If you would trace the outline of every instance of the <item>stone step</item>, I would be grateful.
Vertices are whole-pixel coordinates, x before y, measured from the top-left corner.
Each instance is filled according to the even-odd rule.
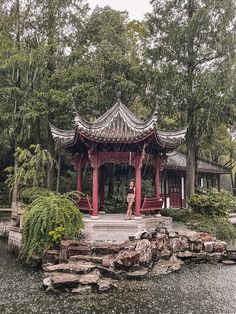
[[[74,262],[80,262],[85,263],[83,262],[88,263],[101,264],[103,259],[104,259],[104,256],[100,256],[86,255],[74,255],[69,258],[69,263]]]
[[[97,265],[92,263],[88,264],[83,264],[78,262],[75,262],[71,263],[64,263],[55,265],[45,266],[44,267],[44,271],[48,273],[55,272],[61,273],[76,274],[85,274],[90,272],[96,269]]]
[[[53,287],[53,288],[57,289],[74,288],[78,286],[79,282],[80,275],[76,274],[72,274],[57,272],[50,272],[52,273],[48,273],[44,274],[50,279],[47,280],[51,280]]]

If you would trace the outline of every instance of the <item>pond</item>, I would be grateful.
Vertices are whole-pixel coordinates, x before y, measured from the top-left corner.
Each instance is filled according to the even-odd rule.
[[[53,314],[88,313],[117,313],[121,314],[138,313],[146,313],[185,314],[196,313],[201,314],[208,313],[230,314],[236,313],[236,266],[208,265],[201,264],[197,265],[185,266],[181,271],[156,280],[152,280],[136,282],[131,282],[123,281],[119,286],[118,290],[107,294],[97,294],[85,296],[75,296],[67,294],[63,294],[59,296],[50,296],[45,294],[42,289],[42,272],[33,270],[21,264],[14,256],[7,254],[6,249],[7,243],[0,239],[0,314],[10,313],[21,314],[36,313]]]

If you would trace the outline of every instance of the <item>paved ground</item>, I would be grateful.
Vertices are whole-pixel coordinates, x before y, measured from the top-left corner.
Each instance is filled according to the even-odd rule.
[[[236,225],[236,213],[231,213],[229,216],[229,218],[230,222],[234,225]]]

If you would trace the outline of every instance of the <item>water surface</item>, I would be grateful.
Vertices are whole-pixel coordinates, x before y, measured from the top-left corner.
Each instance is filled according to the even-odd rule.
[[[0,240],[0,314],[8,313],[23,314],[33,313],[42,314],[62,314],[79,313],[110,314],[114,313],[125,314],[147,313],[184,314],[201,314],[208,313],[231,314],[236,313],[236,266],[229,267],[220,265],[205,265],[201,264],[197,265],[185,266],[180,272],[163,277],[157,280],[152,280],[137,282],[123,282],[119,284],[119,290],[106,294],[97,294],[85,296],[75,296],[67,294],[63,294],[59,296],[49,296],[44,293],[41,286],[42,280],[42,272],[33,270],[24,266],[14,257],[6,253],[6,242]]]

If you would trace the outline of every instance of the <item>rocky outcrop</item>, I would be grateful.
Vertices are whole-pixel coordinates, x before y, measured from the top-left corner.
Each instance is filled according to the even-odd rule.
[[[90,292],[104,292],[116,287],[116,281],[121,279],[138,280],[145,278],[165,275],[181,269],[182,264],[191,262],[198,263],[207,262],[218,263],[223,261],[227,258],[226,249],[226,243],[218,240],[206,233],[198,233],[193,231],[182,233],[174,232],[168,232],[166,228],[159,227],[153,231],[148,231],[144,230],[130,237],[128,242],[120,243],[99,243],[83,240],[77,242],[73,241],[62,241],[60,251],[57,251],[55,261],[59,258],[61,263],[54,265],[47,264],[43,266],[46,276],[43,283],[46,292],[55,294],[59,291],[70,291],[75,294],[84,294]],[[47,257],[51,254],[49,250]]]

